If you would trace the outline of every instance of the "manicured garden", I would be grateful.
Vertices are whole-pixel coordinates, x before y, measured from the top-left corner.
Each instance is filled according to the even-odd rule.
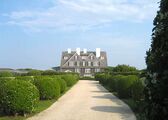
[[[26,74],[13,74],[9,72],[0,72],[0,120],[4,120],[13,119],[17,120],[24,119],[42,111],[43,110],[49,107],[53,103],[71,87],[77,82],[79,78],[78,74],[70,73],[58,73],[54,71],[43,71],[33,70],[31,71],[30,71]]]

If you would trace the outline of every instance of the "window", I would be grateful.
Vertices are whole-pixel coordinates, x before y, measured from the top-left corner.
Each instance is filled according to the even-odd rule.
[[[88,66],[91,66],[91,62],[89,60],[88,62]]]
[[[78,56],[75,56],[75,60],[79,59],[78,58]]]
[[[101,60],[104,60],[104,56],[101,56]]]
[[[76,69],[75,70],[76,73],[80,73],[80,69],[78,68]]]
[[[82,59],[86,59],[88,57],[86,56],[82,56]]]
[[[98,62],[97,61],[93,63],[93,66],[98,66]]]
[[[95,69],[95,72],[100,72],[100,69]]]
[[[84,60],[83,62],[83,66],[86,66],[86,62]]]
[[[93,60],[93,56],[89,57],[92,59],[90,60]]]
[[[80,62],[78,60],[77,62],[77,66],[80,66]]]
[[[66,56],[64,56],[63,59],[66,60],[69,58]]]
[[[85,69],[85,73],[91,73],[91,69]]]
[[[69,64],[69,66],[72,66],[70,67],[74,66],[74,62],[72,61],[70,61]]]

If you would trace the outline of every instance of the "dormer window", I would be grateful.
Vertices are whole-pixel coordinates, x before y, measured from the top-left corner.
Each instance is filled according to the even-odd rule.
[[[104,56],[101,56],[101,60],[104,60]]]
[[[83,62],[83,66],[86,66],[86,64],[84,60]]]
[[[66,56],[64,56],[63,59],[66,60],[69,58]]]

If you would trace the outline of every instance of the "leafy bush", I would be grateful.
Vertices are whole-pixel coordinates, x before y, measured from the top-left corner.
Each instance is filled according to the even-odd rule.
[[[127,65],[117,65],[117,66],[113,68],[113,72],[129,72],[136,71],[138,70],[134,67]]]
[[[47,70],[45,71],[44,72],[43,70],[42,75],[57,75],[59,73],[53,70]]]
[[[13,74],[11,72],[7,71],[1,71],[0,73],[0,77],[13,77]]]
[[[102,73],[98,73],[95,75],[95,79],[99,81],[99,83],[101,83],[103,85],[107,85],[108,81],[108,80],[110,77],[110,75],[108,74]]]
[[[0,84],[1,84],[7,81],[15,79],[14,77],[0,77]]]
[[[131,96],[131,87],[133,83],[137,80],[138,80],[138,77],[134,75],[130,75],[128,76],[120,76],[120,77],[117,81],[117,86],[116,84],[117,88],[117,91],[120,98],[127,98]]]
[[[110,76],[108,80],[108,86],[109,90],[114,92],[115,90],[116,92],[117,86],[116,87],[117,82],[117,76]]]
[[[37,70],[30,70],[27,74],[27,76],[40,76],[42,72],[43,71]]]
[[[143,84],[141,80],[136,80],[132,85],[131,90],[132,88],[132,96],[133,100],[138,101],[140,101],[141,98],[142,100],[143,96],[143,92],[144,88]]]
[[[39,99],[39,92],[37,88],[32,84],[28,82],[17,80],[9,80],[11,81],[6,81],[6,83],[1,86],[0,89],[0,106],[4,113],[5,114],[14,114],[18,113],[23,115],[23,114],[27,113],[31,113],[34,109],[34,108],[37,103]]]
[[[93,77],[89,77],[85,76],[87,77],[80,77],[80,80],[95,80],[95,78]]]
[[[62,80],[60,75],[56,75],[52,76],[53,79],[58,81],[60,86],[60,92],[62,93],[66,90],[67,86],[67,85],[64,79],[63,78]]]
[[[67,85],[64,79],[58,79],[60,85],[61,91],[61,93],[65,92],[67,87]]]
[[[49,99],[58,99],[60,95],[60,86],[58,81],[53,79],[53,78],[46,76],[37,76],[39,77],[35,77],[34,83],[38,89],[40,93],[40,99],[44,100]]]
[[[21,80],[23,80],[29,82],[34,83],[34,78],[31,76],[18,76],[14,79]]]
[[[61,78],[64,79],[68,87],[69,87],[75,84],[78,80],[78,76],[77,75],[67,74],[65,75],[61,75]]]

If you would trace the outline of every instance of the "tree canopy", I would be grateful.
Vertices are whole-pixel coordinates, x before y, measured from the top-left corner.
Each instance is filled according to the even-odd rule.
[[[147,53],[146,61],[147,65],[147,85],[145,91],[145,93],[147,105],[146,113],[147,119],[152,120],[166,120],[168,117],[168,93],[167,95],[168,87],[168,0],[161,0],[160,5],[160,9],[157,13],[157,15],[153,22],[154,26],[152,36],[152,42],[151,47]]]

